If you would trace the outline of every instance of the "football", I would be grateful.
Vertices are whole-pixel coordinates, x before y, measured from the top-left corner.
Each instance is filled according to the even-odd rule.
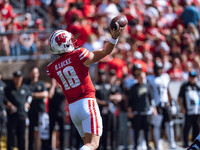
[[[119,15],[115,17],[111,20],[110,24],[110,28],[112,29],[119,30],[121,26],[122,27],[125,27],[128,23],[128,21],[125,15]]]

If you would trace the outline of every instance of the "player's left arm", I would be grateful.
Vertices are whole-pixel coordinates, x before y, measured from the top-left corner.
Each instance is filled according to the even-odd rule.
[[[111,53],[113,50],[115,46],[116,45],[110,42],[109,42],[104,46],[106,47],[102,50],[95,50],[92,52],[90,52],[90,56],[89,57],[84,63],[85,66],[89,66],[89,65],[94,63],[100,60]],[[120,28],[119,30],[110,29],[111,35],[112,35],[112,39],[117,40],[118,40],[118,38],[123,30],[124,30],[124,28]]]

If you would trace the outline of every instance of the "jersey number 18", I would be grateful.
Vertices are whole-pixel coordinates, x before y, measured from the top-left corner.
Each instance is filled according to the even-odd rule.
[[[57,72],[57,74],[61,80],[64,86],[65,90],[70,90],[68,89],[74,88],[80,85],[80,81],[77,75],[76,74],[76,73],[73,67],[72,66],[68,66],[64,68],[62,72],[61,70]],[[66,82],[68,81],[68,83]],[[67,81],[66,80],[67,78]]]

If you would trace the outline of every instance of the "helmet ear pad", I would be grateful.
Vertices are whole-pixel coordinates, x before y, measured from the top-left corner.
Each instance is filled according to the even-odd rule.
[[[60,54],[73,51],[75,48],[74,44],[76,43],[76,40],[73,40],[73,35],[71,33],[64,30],[58,30],[54,31],[50,36],[49,41],[49,47],[50,51],[54,54]]]

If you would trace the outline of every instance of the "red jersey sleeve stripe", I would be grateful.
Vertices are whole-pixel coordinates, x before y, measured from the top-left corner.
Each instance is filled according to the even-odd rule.
[[[80,59],[81,60],[85,57],[86,57],[89,52],[88,50]]]
[[[79,56],[80,57],[86,52],[86,48]]]

